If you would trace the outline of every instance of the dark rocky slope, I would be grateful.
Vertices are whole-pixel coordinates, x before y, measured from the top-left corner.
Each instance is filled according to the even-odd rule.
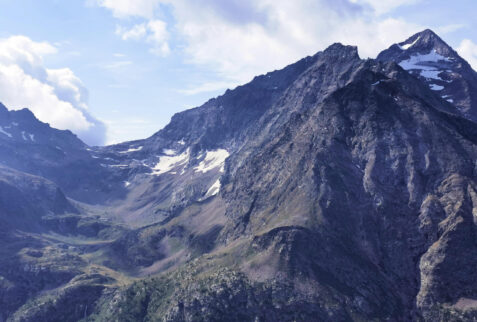
[[[354,48],[336,44],[323,53],[326,59],[310,66],[261,117],[253,134],[227,161],[220,196],[226,203],[226,223],[218,238],[215,252],[160,280],[147,280],[115,294],[116,305],[106,298],[94,318],[181,320],[209,319],[262,320],[414,320],[471,319],[476,313],[473,305],[477,289],[473,272],[477,260],[476,225],[473,213],[475,197],[476,124],[454,113],[454,107],[396,64],[360,60]],[[126,311],[117,310],[125,304]]]

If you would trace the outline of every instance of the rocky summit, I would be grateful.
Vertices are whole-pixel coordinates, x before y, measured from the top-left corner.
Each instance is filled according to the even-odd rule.
[[[105,147],[89,147],[68,131],[59,131],[37,120],[29,110],[10,111],[0,106],[0,321],[477,321],[477,75],[470,65],[432,31],[426,30],[382,52],[376,59],[361,60],[356,47],[334,44],[283,69],[260,76],[198,107],[174,115],[169,125],[149,138]]]

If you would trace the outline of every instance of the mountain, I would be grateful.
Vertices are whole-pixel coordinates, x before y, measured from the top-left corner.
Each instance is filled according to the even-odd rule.
[[[34,228],[13,221],[5,230],[0,260],[9,264],[0,267],[0,321],[442,321],[471,321],[477,319],[477,283],[473,269],[477,266],[477,165],[477,127],[473,112],[474,70],[434,33],[426,30],[381,53],[377,59],[361,60],[355,47],[336,44],[285,68],[261,76],[198,107],[174,115],[169,124],[150,138],[103,147],[94,147],[73,143],[60,161],[43,152],[27,168],[28,154],[21,130],[39,137],[11,112],[2,112],[1,128],[7,133],[0,143],[21,156],[0,152],[0,161],[8,165],[0,191],[21,200],[42,200],[37,206],[13,211],[20,218],[33,218]],[[57,135],[62,144],[75,136],[41,125],[45,136]],[[46,140],[36,143],[38,151],[48,151],[53,144]],[[60,175],[45,171],[49,163]],[[3,217],[8,225],[11,216]]]
[[[459,56],[456,52],[431,30],[425,30],[412,36],[405,41],[394,45],[379,54],[377,59],[383,61],[393,61],[399,64],[403,68],[411,73],[427,84],[436,93],[456,107],[456,113],[460,113],[473,121],[477,121],[477,74],[465,60]]]
[[[52,128],[47,124],[40,121],[27,109],[8,111],[5,106],[0,103],[0,163],[8,167],[31,174],[41,176],[54,182],[70,196],[78,200],[93,203],[101,203],[105,200],[123,195],[125,191],[122,186],[113,184],[118,180],[108,168],[109,160],[100,160],[94,155],[93,150],[84,143],[71,132],[67,130],[62,131]]]

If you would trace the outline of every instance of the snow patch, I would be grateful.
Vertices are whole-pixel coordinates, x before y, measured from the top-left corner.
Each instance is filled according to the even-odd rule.
[[[220,167],[220,172],[224,172],[224,164],[229,155],[228,151],[224,149],[217,149],[219,150],[210,151],[206,151],[206,154],[204,158],[194,170],[197,172],[199,171],[205,173],[209,171],[218,167]]]
[[[381,81],[382,80],[378,80],[378,81],[372,84],[371,85],[371,86],[375,86],[379,84]]]
[[[185,152],[179,155],[175,156],[162,156],[160,157],[158,163],[151,169],[153,170],[152,175],[159,175],[168,172],[173,169],[179,166],[183,165],[188,162],[190,154],[189,150],[188,148]]]
[[[421,36],[417,37],[415,41],[409,44],[405,44],[401,46],[402,45],[397,45],[401,48],[399,49],[406,50],[408,49],[417,43],[417,41],[421,38],[419,37]]]
[[[35,138],[34,134],[29,134],[30,140],[33,142],[35,142]]]
[[[125,181],[124,183],[124,187],[126,187],[130,186],[131,183],[129,181]]]
[[[454,100],[452,99],[448,99],[446,100],[450,103],[454,103]]]
[[[25,135],[25,131],[23,131],[21,132],[23,140],[26,141],[28,140],[26,136]]]
[[[448,61],[449,63],[450,59],[441,55],[436,52],[436,50],[432,50],[429,54],[420,54],[411,56],[409,59],[401,61],[399,64],[403,69],[408,70],[421,70],[421,76],[426,78],[430,78],[439,80],[443,80],[437,75],[444,71],[443,70],[439,70],[434,66],[425,65],[431,63],[436,63],[442,61]]]
[[[171,149],[163,149],[163,153],[170,156],[176,155],[176,151]]]
[[[204,198],[207,198],[215,195],[219,193],[221,187],[220,178],[214,182],[214,183],[208,190]]]
[[[443,89],[444,89],[444,87],[439,85],[433,84],[428,85],[430,86],[431,90],[435,91],[439,91]]]
[[[441,80],[443,79],[438,76],[442,71],[438,70],[422,70],[420,74],[423,77],[429,79]]]
[[[185,142],[182,138],[179,142],[178,140],[178,144],[183,145],[185,145]]]
[[[140,146],[136,148],[129,148],[128,150],[119,152],[119,153],[123,154],[132,152],[136,152],[142,150],[143,148],[143,146]]]
[[[0,126],[0,133],[1,133],[9,137],[10,138],[12,138],[12,134],[11,134],[7,132]]]

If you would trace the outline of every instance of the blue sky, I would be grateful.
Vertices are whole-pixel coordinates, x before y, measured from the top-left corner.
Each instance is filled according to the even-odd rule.
[[[477,8],[475,1],[467,0],[454,1],[404,0],[188,0],[0,0],[0,101],[12,109],[28,107],[42,120],[59,128],[70,129],[90,144],[108,144],[147,137],[166,125],[174,113],[196,106],[232,87],[250,81],[254,75],[280,68],[300,58],[323,49],[335,41],[358,46],[361,57],[373,57],[381,50],[425,28],[432,28],[476,68],[477,66],[477,23],[474,16]]]

